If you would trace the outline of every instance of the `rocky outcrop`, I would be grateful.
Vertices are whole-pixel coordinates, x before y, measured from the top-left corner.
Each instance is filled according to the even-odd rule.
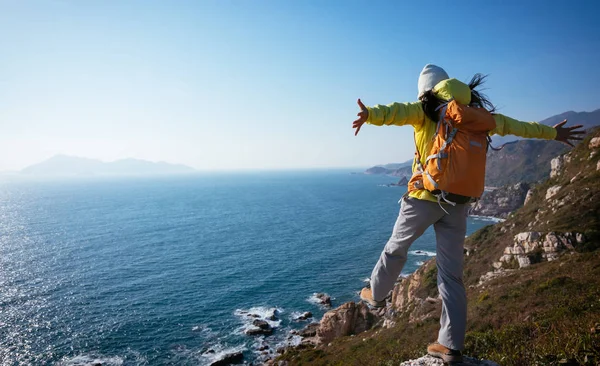
[[[473,206],[470,213],[472,215],[497,217],[498,218],[505,218],[512,212],[523,206],[530,188],[530,184],[526,183],[518,183],[516,184],[502,187],[485,193]]]
[[[414,273],[398,282],[395,286],[392,292],[391,307],[395,313],[408,313],[409,323],[421,321],[433,316],[436,312],[435,311],[441,304],[441,299],[438,293],[436,283],[437,274],[433,261],[421,267]]]
[[[298,316],[295,320],[298,321],[303,321],[308,320],[308,319],[313,317],[313,314],[310,312],[304,312],[304,313]]]
[[[400,366],[441,366],[446,364],[440,359],[427,355],[416,359],[406,361],[401,363]],[[493,366],[500,366],[496,363],[488,360],[480,360],[473,358],[464,356],[462,365],[470,365]]]
[[[296,334],[300,336],[301,337],[306,338],[315,337],[317,334],[317,330],[319,329],[320,323],[311,323],[301,330],[299,331],[295,331],[294,334]]]
[[[315,296],[319,301],[320,304],[330,307],[331,305],[331,297],[328,295],[324,293],[319,293],[315,294]]]
[[[497,263],[492,264],[496,268],[513,267],[517,265],[521,268],[544,261],[551,261],[557,259],[560,253],[566,250],[573,250],[576,245],[582,244],[586,241],[582,233],[561,233],[551,232],[547,233],[533,232],[522,232],[514,236],[514,244],[505,248],[504,253]]]
[[[560,176],[563,172],[566,164],[568,164],[571,160],[570,154],[568,152],[567,154],[561,155],[551,160],[551,165],[550,178],[554,178]]]
[[[233,364],[239,364],[243,362],[243,356],[242,352],[236,352],[234,353],[226,354],[224,357],[210,364],[210,366],[225,366]]]
[[[534,190],[530,188],[526,195],[525,200],[523,205],[525,206],[526,205],[530,202],[533,196]]]
[[[348,302],[335,309],[328,312],[323,316],[317,331],[318,342],[327,344],[337,337],[347,336],[360,333],[369,329],[375,325],[379,319],[373,312],[371,312],[367,305],[361,302],[360,303]]]
[[[558,185],[554,186],[553,186],[547,189],[545,197],[547,200],[550,199],[555,196],[562,187]]]

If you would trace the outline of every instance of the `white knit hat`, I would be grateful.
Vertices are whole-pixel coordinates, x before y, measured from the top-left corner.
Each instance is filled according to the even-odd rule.
[[[440,82],[444,80],[449,79],[448,75],[442,68],[432,64],[427,64],[423,69],[420,74],[418,81],[418,96],[419,98],[426,92],[432,89]]]

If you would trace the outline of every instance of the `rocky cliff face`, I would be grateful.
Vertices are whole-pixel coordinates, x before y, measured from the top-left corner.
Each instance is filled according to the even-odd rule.
[[[471,215],[486,216],[502,218],[506,218],[510,213],[522,207],[526,199],[528,193],[531,187],[532,186],[528,183],[521,182],[516,184],[502,187],[485,193],[473,206],[470,212]]]

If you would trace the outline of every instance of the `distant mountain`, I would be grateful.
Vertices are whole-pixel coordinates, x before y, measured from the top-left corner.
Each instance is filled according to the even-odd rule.
[[[393,163],[375,166],[370,168],[365,171],[365,174],[375,174],[388,175],[400,177],[411,176],[412,174],[412,167],[413,159],[400,163]]]
[[[20,174],[39,176],[127,176],[181,174],[194,172],[193,168],[183,165],[171,164],[164,162],[152,162],[136,159],[125,159],[112,162],[103,162],[98,160],[85,158],[62,155],[57,155],[40,163],[32,165],[23,169]]]

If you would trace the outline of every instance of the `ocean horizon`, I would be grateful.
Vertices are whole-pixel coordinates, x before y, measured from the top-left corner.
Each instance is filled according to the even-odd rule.
[[[315,293],[329,294],[334,307],[348,301],[358,301],[358,292],[368,277],[393,228],[405,187],[386,187],[395,177],[354,174],[355,169],[336,169],[211,173],[161,177],[56,179],[47,181],[10,179],[0,182],[0,357],[3,365],[208,365],[227,352],[242,351],[246,362],[260,361],[281,346],[300,340],[289,333],[319,319],[329,309],[318,302]],[[431,227],[412,247],[403,275],[407,276],[435,254],[435,239]],[[255,317],[267,320],[274,329],[273,335],[247,336]],[[494,222],[486,218],[468,218],[468,234]],[[309,320],[297,320],[306,311],[314,315]]]

